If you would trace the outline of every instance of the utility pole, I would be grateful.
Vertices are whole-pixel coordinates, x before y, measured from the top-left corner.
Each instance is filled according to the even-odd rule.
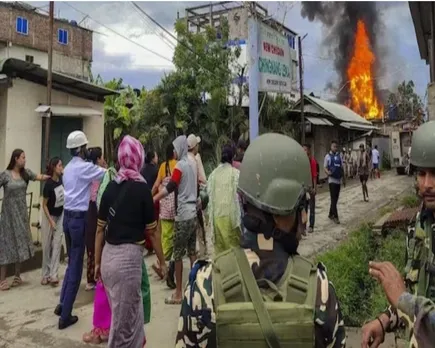
[[[299,66],[299,71],[300,93],[300,98],[301,102],[300,106],[301,114],[301,145],[305,144],[305,126],[304,105],[304,101],[303,80],[303,74],[302,53],[302,40],[301,36],[298,36],[298,44]]]
[[[47,105],[49,109],[45,118],[45,130],[44,149],[46,164],[48,164],[50,157],[49,151],[50,133],[51,111],[51,103],[52,81],[52,63],[53,45],[53,41],[54,29],[53,31],[54,23],[54,1],[50,1],[49,6],[49,31],[48,54],[48,61],[47,84]]]

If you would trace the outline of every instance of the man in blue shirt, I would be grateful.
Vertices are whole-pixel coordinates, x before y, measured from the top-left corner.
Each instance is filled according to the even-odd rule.
[[[70,151],[73,157],[64,170],[63,178],[64,192],[64,217],[63,224],[68,256],[68,265],[62,287],[60,298],[60,303],[53,312],[60,317],[58,327],[61,330],[66,328],[74,324],[78,321],[78,317],[71,314],[72,310],[81,281],[83,268],[83,263],[85,247],[85,238],[86,216],[89,204],[91,183],[95,180],[102,180],[106,170],[90,162],[86,162],[87,154],[87,147],[88,141],[86,135],[81,131],[75,131],[68,135],[66,146]]]
[[[331,203],[330,202],[329,218],[339,225],[340,222],[338,215],[337,205],[340,193],[342,178],[343,180],[343,165],[341,156],[338,150],[338,145],[336,141],[332,141],[330,151],[325,157],[324,162],[324,170],[328,177],[328,182],[329,186]]]

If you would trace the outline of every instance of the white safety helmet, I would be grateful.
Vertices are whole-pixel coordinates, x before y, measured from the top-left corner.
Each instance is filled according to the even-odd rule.
[[[76,149],[88,144],[88,140],[85,134],[81,131],[73,131],[73,132],[69,134],[67,139],[66,146],[67,149]]]

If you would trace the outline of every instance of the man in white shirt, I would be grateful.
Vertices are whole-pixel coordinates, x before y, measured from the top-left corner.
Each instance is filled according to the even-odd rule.
[[[64,329],[74,324],[78,321],[78,317],[71,314],[73,307],[81,281],[83,269],[83,263],[85,248],[85,231],[87,220],[87,213],[89,205],[91,186],[93,181],[102,179],[106,171],[105,169],[87,161],[88,154],[87,147],[88,141],[86,135],[81,131],[74,131],[67,138],[67,147],[73,157],[64,170],[63,178],[64,192],[64,211],[63,228],[66,242],[68,258],[68,264],[63,282],[59,303],[54,312],[56,315],[60,316],[58,326],[60,330]]]
[[[379,165],[380,156],[377,145],[375,145],[373,150],[372,151],[372,161],[375,178],[380,178]]]
[[[204,169],[202,165],[202,160],[199,165],[196,155],[198,155],[199,143],[201,142],[201,138],[193,134],[190,134],[187,139],[188,145],[188,160],[195,174],[196,180],[198,184],[198,197],[200,192],[199,187],[202,184],[206,184],[205,174]],[[207,247],[206,242],[204,221],[201,209],[198,206],[197,213],[198,221],[197,238],[199,246],[199,258],[205,258],[207,254]],[[203,175],[201,172],[202,169]]]

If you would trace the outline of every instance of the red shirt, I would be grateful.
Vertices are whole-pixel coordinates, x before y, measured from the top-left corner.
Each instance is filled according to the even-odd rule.
[[[314,183],[315,182],[317,181],[317,174],[318,176],[317,169],[317,164],[316,160],[312,157],[310,158],[309,158],[311,170],[311,175]]]

